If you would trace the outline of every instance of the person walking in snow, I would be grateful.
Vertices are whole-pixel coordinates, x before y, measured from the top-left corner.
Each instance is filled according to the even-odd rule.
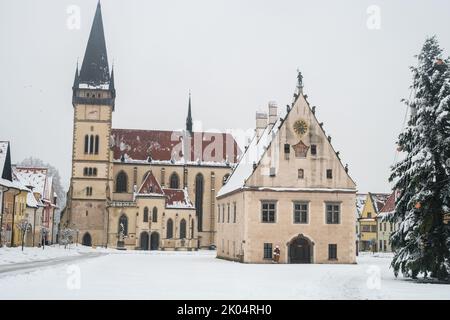
[[[280,249],[278,245],[276,245],[276,246],[273,253],[273,260],[276,264],[277,263],[279,262],[280,254]]]

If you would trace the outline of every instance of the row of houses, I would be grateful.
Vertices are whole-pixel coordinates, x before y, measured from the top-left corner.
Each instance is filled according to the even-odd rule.
[[[50,244],[54,242],[56,238],[53,226],[53,222],[55,218],[56,204],[57,198],[53,188],[53,180],[48,171],[48,168],[42,167],[36,167],[14,166],[11,162],[11,149],[9,141],[0,141],[0,242],[0,246],[39,246],[43,244]]]

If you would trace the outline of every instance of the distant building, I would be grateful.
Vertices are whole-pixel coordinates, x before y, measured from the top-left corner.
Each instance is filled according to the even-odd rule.
[[[360,251],[378,251],[378,225],[377,216],[378,214],[385,204],[390,194],[382,193],[374,193],[368,192],[365,203],[359,219],[360,238]]]

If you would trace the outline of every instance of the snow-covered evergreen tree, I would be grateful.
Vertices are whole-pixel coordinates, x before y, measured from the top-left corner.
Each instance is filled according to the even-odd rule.
[[[390,180],[395,182],[394,190],[398,190],[398,196],[394,213],[387,218],[391,221],[398,223],[398,227],[391,237],[391,241],[394,252],[392,264],[396,277],[400,271],[404,274],[415,278],[420,274],[441,279],[448,277],[450,269],[450,226],[444,223],[444,214],[450,212],[450,169],[447,164],[450,157],[450,60],[442,58],[442,50],[434,36],[426,40],[421,52],[417,57],[418,63],[417,67],[411,67],[413,75],[413,83],[412,88],[415,92],[413,99],[405,102],[413,110],[407,126],[399,136],[398,143],[399,147],[405,154],[405,158],[392,167]]]

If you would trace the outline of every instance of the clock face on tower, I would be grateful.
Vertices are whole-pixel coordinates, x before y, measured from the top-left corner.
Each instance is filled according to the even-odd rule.
[[[293,125],[293,128],[297,135],[302,136],[306,133],[308,129],[308,125],[304,119],[300,119],[296,121],[295,121]]]

